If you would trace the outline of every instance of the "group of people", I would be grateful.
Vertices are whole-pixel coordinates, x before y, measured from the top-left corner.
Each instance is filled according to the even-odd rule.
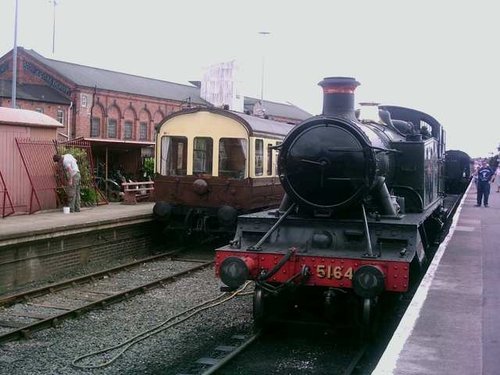
[[[496,186],[497,188],[496,193],[500,192],[500,164],[495,171],[490,167],[486,160],[482,160],[481,165],[476,168],[473,176],[477,189],[477,202],[476,207],[480,207],[482,203],[486,207],[488,207],[489,196],[490,192],[490,183],[496,182]]]

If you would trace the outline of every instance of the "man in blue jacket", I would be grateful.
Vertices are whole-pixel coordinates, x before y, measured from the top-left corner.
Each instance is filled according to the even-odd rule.
[[[490,192],[490,182],[494,176],[494,172],[488,165],[486,160],[482,160],[482,165],[477,172],[477,202],[476,207],[480,207],[483,200],[484,207],[488,207],[488,200]]]

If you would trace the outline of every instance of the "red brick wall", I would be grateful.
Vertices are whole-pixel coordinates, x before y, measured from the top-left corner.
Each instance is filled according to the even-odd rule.
[[[133,124],[132,141],[144,141],[139,139],[140,135],[140,123],[145,121],[148,125],[148,136],[146,141],[154,142],[154,125],[158,123],[168,114],[180,109],[180,103],[174,101],[162,100],[126,94],[115,93],[104,90],[97,90],[95,94],[90,90],[81,89],[75,92],[75,110],[76,132],[75,137],[90,137],[90,129],[91,117],[98,117],[101,121],[101,136],[98,138],[107,138],[107,126],[109,117],[117,120],[117,135],[116,140],[124,140],[124,125],[125,121],[131,121]],[[87,103],[86,107],[82,107],[82,95],[87,96]],[[92,108],[92,100],[94,100],[94,105]]]
[[[97,230],[93,232],[76,234],[10,246],[0,247],[0,295],[11,290],[32,282],[43,281],[49,279],[53,280],[61,276],[66,276],[74,270],[79,270],[83,267],[106,269],[106,265],[118,259],[129,259],[133,257],[143,257],[151,254],[153,250],[152,240],[153,236],[151,222],[137,224],[109,229]]]

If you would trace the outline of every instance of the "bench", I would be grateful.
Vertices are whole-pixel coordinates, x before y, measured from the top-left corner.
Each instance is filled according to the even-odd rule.
[[[143,182],[128,182],[122,183],[123,191],[123,204],[137,204],[137,201],[151,200],[154,192],[154,181],[145,181]]]

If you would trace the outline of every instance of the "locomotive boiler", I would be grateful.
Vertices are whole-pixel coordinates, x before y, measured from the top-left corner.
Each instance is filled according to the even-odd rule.
[[[285,304],[305,310],[313,306],[316,311],[329,312],[339,298],[355,300],[362,321],[368,325],[381,295],[408,292],[412,275],[424,265],[447,213],[444,203],[444,181],[445,135],[442,125],[430,115],[411,108],[364,103],[359,111],[354,108],[354,92],[359,83],[351,77],[329,77],[320,82],[324,95],[322,114],[306,120],[290,131],[279,148],[278,173],[285,195],[278,210],[270,210],[238,217],[236,236],[229,244],[216,250],[216,274],[228,289],[236,289],[247,280],[255,281],[254,304],[254,318],[257,325],[264,323],[278,305]]]

